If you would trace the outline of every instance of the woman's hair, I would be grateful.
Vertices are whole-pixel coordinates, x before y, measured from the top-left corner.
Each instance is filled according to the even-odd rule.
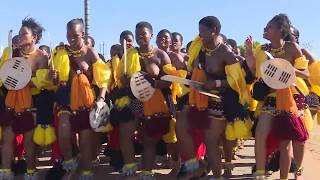
[[[161,29],[157,35],[157,37],[158,37],[163,34],[168,33],[171,38],[172,38],[171,32],[170,31],[166,29],[162,29],[162,31]]]
[[[131,31],[127,30],[126,30],[122,32],[121,32],[120,36],[120,40],[125,38],[126,36],[131,35],[133,37],[134,37],[133,33]]]
[[[85,42],[87,43],[89,39],[91,41],[92,45],[92,47],[95,47],[95,42],[94,38],[88,35],[87,34],[84,38]]]
[[[220,33],[221,27],[220,21],[219,21],[217,17],[213,16],[207,16],[203,18],[199,21],[199,25],[203,25],[209,28],[216,28],[216,32],[214,33],[218,34]]]
[[[181,40],[181,43],[183,43],[183,37],[180,33],[176,32],[174,32],[172,33],[172,37],[174,37],[179,36]]]
[[[38,47],[40,48],[38,49],[45,50],[50,56],[50,47],[46,45],[42,45]]]
[[[149,33],[153,34],[153,27],[152,26],[149,22],[143,21],[140,22],[136,24],[136,29],[141,28],[146,28],[151,32]]]
[[[290,31],[291,26],[291,22],[286,14],[281,14],[274,16],[271,20],[270,22],[275,23],[280,30],[282,34],[282,38],[286,38],[287,36],[291,34],[291,29]]]
[[[82,18],[78,18],[70,20],[67,24],[67,29],[72,29],[70,28],[76,25],[81,25],[82,29],[83,32],[84,27],[84,23]]]
[[[22,20],[22,27],[26,27],[32,31],[32,35],[35,36],[37,36],[36,42],[34,43],[38,44],[42,37],[42,33],[44,30],[44,29],[35,19],[31,18],[28,18],[28,17]]]
[[[116,55],[118,55],[119,58],[121,58],[123,53],[123,49],[121,45],[119,44],[115,44],[111,46],[110,50],[113,51],[111,50],[115,51]],[[110,54],[111,56],[113,55],[111,54]]]

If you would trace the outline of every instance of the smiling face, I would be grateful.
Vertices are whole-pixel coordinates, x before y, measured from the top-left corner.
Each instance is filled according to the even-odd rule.
[[[170,48],[170,47],[172,43],[171,38],[171,34],[167,32],[164,32],[160,33],[157,37],[156,43],[158,47],[158,48],[162,49],[165,49]]]
[[[147,27],[137,27],[135,31],[136,41],[139,46],[146,46],[150,44],[151,39],[153,35]]]
[[[83,38],[84,34],[83,29],[81,24],[76,24],[67,29],[67,39],[71,47],[78,48],[82,46],[83,44],[83,40],[84,42]]]

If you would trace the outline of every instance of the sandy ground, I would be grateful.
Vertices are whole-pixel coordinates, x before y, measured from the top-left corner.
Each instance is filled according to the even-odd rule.
[[[310,139],[307,143],[307,149],[305,155],[304,166],[304,170],[303,174],[305,180],[320,180],[320,125],[315,125]],[[238,153],[240,159],[234,161],[236,166],[233,171],[233,176],[229,179],[240,180],[253,179],[250,174],[251,174],[251,167],[255,164],[254,155],[254,140],[249,140],[245,142],[245,148]],[[96,180],[113,179],[122,179],[118,173],[113,172],[106,159],[102,164],[94,170]],[[40,168],[39,175],[40,179],[45,179],[44,174],[46,173],[46,169],[50,168],[48,162],[49,158],[45,156],[38,159],[41,161],[38,168]],[[156,179],[165,180],[172,180],[177,178],[167,175],[170,170],[165,168],[160,168],[154,171],[157,172]],[[279,172],[270,175],[269,179],[279,179]],[[24,179],[21,177],[16,177],[17,180]],[[293,175],[291,173],[289,178],[293,179]],[[129,179],[139,179],[135,177]],[[202,179],[209,179],[210,175],[209,177]],[[75,180],[78,178],[71,178]]]

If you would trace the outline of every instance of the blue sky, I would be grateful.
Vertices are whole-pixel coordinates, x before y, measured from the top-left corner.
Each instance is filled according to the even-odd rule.
[[[222,25],[222,31],[227,37],[237,40],[238,44],[242,44],[247,35],[251,34],[255,40],[262,42],[266,42],[262,37],[263,29],[269,20],[275,15],[281,13],[286,13],[290,18],[293,24],[300,30],[302,47],[308,47],[319,59],[320,55],[320,41],[318,32],[320,27],[320,15],[318,11],[320,6],[320,1],[316,0],[303,1],[295,0],[244,0],[240,1],[236,0],[172,0],[153,0],[148,1],[144,0],[131,1],[119,0],[115,1],[109,0],[90,0],[91,26],[90,33],[96,40],[96,49],[101,52],[100,44],[105,41],[105,53],[107,57],[111,45],[118,42],[121,31],[127,29],[133,31],[136,23],[143,20],[151,22],[154,28],[154,34],[164,28],[182,33],[185,40],[184,44],[193,39],[198,33],[198,21],[203,17],[209,15],[217,16],[220,20]],[[61,41],[66,41],[66,23],[73,18],[83,17],[83,0],[54,0],[50,1],[44,0],[13,0],[7,1],[1,0],[0,15],[1,19],[0,32],[0,45],[6,46],[7,42],[7,36],[9,29],[13,29],[15,34],[18,32],[23,18],[27,16],[36,18],[46,29],[41,44],[55,44]]]

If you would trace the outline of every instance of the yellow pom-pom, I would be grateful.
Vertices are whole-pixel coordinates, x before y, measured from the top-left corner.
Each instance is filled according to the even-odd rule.
[[[35,129],[33,137],[33,141],[38,145],[42,146],[45,145],[45,130],[41,127],[40,123]]]
[[[115,104],[117,106],[121,108],[122,108],[128,105],[129,103],[130,105],[131,100],[129,96],[125,96],[123,97],[119,98],[121,99],[116,99]]]
[[[105,132],[109,132],[113,130],[113,127],[110,122],[106,125],[106,129]]]
[[[49,145],[53,143],[53,141],[54,143],[56,139],[56,135],[54,129],[51,125],[48,125],[47,129],[46,127],[45,130],[45,140],[44,144],[47,145]]]
[[[250,118],[246,118],[244,122],[245,122],[245,125],[249,131],[250,131],[253,126],[253,122]]]
[[[244,121],[240,120],[235,120],[234,125],[234,129],[235,137],[238,138],[243,138],[247,136],[248,132],[248,128],[246,126]]]
[[[98,132],[107,133],[113,130],[113,127],[110,122],[108,123],[106,123],[108,124],[97,129],[99,130],[95,132]]]
[[[176,125],[176,119],[174,118],[173,117],[170,121],[169,128],[169,132],[162,137],[164,138],[162,138],[165,143],[176,143],[177,141],[176,133],[175,129]]]
[[[235,134],[234,131],[233,123],[227,123],[226,127],[225,132],[226,139],[231,141],[236,140]]]
[[[309,109],[305,109],[304,114],[304,123],[306,128],[309,133],[312,131],[314,124],[313,126],[313,121],[311,113]]]

